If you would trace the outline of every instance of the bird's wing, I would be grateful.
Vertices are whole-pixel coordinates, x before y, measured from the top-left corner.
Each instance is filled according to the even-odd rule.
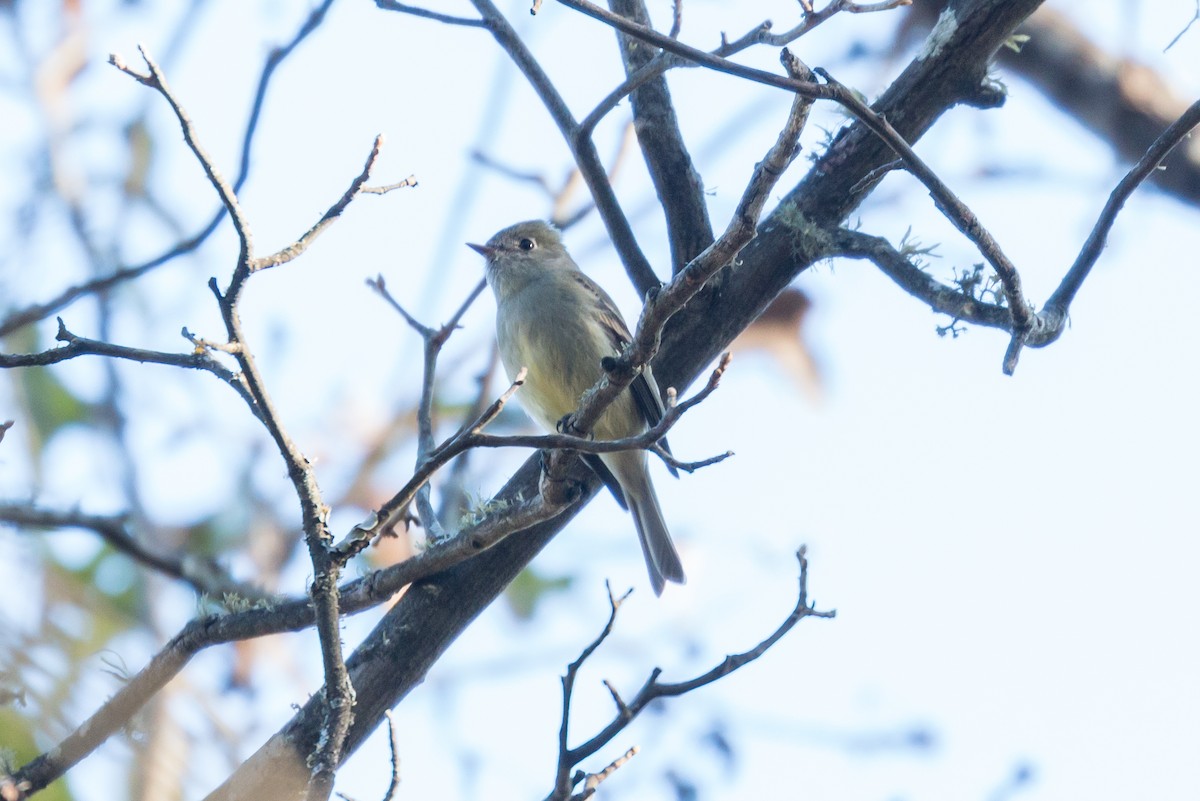
[[[597,318],[608,337],[615,353],[620,354],[633,337],[612,299],[601,287],[579,270],[572,275],[578,283],[587,290],[593,299]],[[666,410],[648,364],[629,386],[637,408],[646,424],[651,427],[661,422]],[[658,441],[667,453],[671,452],[668,440],[664,437]],[[672,475],[678,477],[678,471],[672,466],[667,466]]]

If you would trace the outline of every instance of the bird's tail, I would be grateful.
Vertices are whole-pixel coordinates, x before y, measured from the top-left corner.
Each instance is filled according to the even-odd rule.
[[[639,537],[653,589],[656,595],[661,595],[666,581],[682,584],[687,581],[682,564],[668,530],[652,484],[643,469],[642,474],[646,479],[639,491],[626,494]]]

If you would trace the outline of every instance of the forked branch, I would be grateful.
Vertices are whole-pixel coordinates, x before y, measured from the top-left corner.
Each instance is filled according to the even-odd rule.
[[[617,709],[612,720],[600,732],[573,749],[567,746],[571,699],[576,675],[583,664],[600,646],[612,632],[619,607],[629,593],[616,599],[609,590],[610,608],[609,619],[600,634],[568,668],[563,680],[563,707],[559,737],[559,754],[553,791],[547,796],[547,801],[575,801],[592,795],[585,787],[585,792],[572,796],[573,788],[590,777],[581,771],[572,773],[576,766],[596,753],[630,725],[656,699],[680,696],[711,684],[758,659],[807,616],[831,619],[836,616],[836,610],[820,611],[810,604],[808,592],[808,567],[806,548],[802,546],[796,553],[799,564],[799,590],[795,606],[781,624],[755,647],[745,652],[728,656],[712,668],[689,679],[673,683],[659,682],[662,670],[656,667],[632,700],[625,702],[612,686],[606,683]]]

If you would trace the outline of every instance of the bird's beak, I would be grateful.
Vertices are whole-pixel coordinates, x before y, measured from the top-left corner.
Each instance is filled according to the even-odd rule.
[[[474,250],[486,258],[490,259],[495,254],[496,249],[490,246],[471,243],[466,243],[468,247]]]

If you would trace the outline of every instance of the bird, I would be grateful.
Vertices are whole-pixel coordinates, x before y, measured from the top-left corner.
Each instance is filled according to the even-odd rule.
[[[510,381],[525,367],[526,375],[518,397],[527,413],[548,432],[557,431],[560,421],[578,408],[582,394],[596,384],[603,372],[602,360],[620,355],[633,336],[610,296],[578,267],[565,247],[559,229],[541,220],[528,220],[502,229],[483,244],[467,244],[486,259],[485,275],[497,304],[496,335],[501,360]],[[672,540],[649,474],[646,450],[637,449],[583,456],[608,487],[620,505],[632,513],[654,594],[661,595],[667,581],[683,584],[686,580],[681,560]],[[604,411],[591,432],[598,440],[612,440],[640,435],[663,418],[664,406],[650,366],[646,365],[632,383]]]

